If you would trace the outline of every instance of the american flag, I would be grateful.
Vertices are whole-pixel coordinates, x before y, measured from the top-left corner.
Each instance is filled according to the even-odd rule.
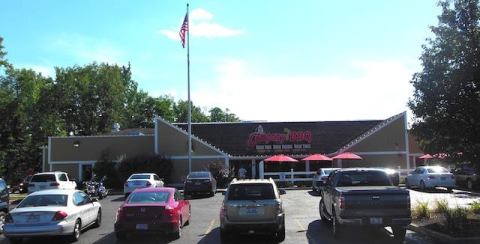
[[[184,47],[185,49],[185,44],[186,32],[187,32],[189,27],[188,26],[188,12],[185,16],[184,21],[182,25],[180,30],[179,35],[181,39],[183,49]]]

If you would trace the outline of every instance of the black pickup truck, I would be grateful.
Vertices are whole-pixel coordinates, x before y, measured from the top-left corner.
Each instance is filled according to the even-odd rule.
[[[335,238],[341,237],[346,226],[367,227],[376,227],[381,228],[389,226],[392,228],[394,238],[400,241],[404,240],[406,232],[406,228],[411,222],[410,196],[408,191],[392,185],[391,179],[387,175],[384,170],[379,169],[361,168],[351,168],[349,169],[340,169],[330,174],[319,205],[319,210],[321,218],[324,223],[332,223],[332,230]]]

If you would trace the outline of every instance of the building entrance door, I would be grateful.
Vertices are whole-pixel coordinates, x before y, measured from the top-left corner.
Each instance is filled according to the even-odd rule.
[[[93,172],[93,168],[91,164],[83,164],[81,168],[81,178],[80,180],[84,181],[88,181],[92,180]]]

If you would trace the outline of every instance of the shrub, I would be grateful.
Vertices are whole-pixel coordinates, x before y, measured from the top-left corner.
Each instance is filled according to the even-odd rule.
[[[121,188],[122,186],[122,182],[119,177],[118,172],[116,169],[117,164],[111,160],[110,159],[110,151],[107,150],[102,152],[100,159],[96,162],[94,167],[93,168],[93,172],[95,173],[96,179],[93,180],[99,180],[103,177],[105,176],[106,178],[104,182],[106,188]]]
[[[445,214],[449,209],[448,205],[448,201],[445,199],[440,199],[442,200],[438,199],[440,200],[436,200],[436,212],[441,214]]]
[[[221,163],[210,163],[208,166],[208,170],[210,171],[217,182],[217,186],[220,187],[226,187],[233,178],[233,171],[229,170],[230,169],[223,167],[225,166]]]
[[[124,181],[133,173],[154,173],[164,180],[165,184],[169,183],[173,165],[172,164],[171,160],[167,159],[164,156],[156,155],[141,154],[139,155],[133,156],[123,159],[120,163],[118,167],[118,173],[121,180]]]
[[[445,218],[445,222],[447,229],[451,232],[461,233],[468,229],[467,219],[468,213],[468,209],[461,207],[457,207],[452,209],[448,209],[444,214]]]
[[[470,211],[475,214],[480,214],[480,201],[475,201],[473,202],[472,202],[470,207]]]
[[[430,218],[430,215],[431,211],[428,206],[428,202],[425,202],[417,201],[417,204],[414,209],[413,213],[413,217],[416,219],[426,219]]]

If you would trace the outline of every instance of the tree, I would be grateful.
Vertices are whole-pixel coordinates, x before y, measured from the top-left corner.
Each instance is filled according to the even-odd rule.
[[[176,115],[176,121],[174,122],[181,123],[187,123],[188,121],[188,101],[179,100],[177,104],[174,106],[174,110]],[[203,113],[199,107],[194,106],[192,101],[191,112],[191,121],[194,122],[208,122],[209,120],[208,116],[207,116]]]
[[[238,117],[234,114],[233,113],[229,113],[229,109],[227,108],[225,112],[220,108],[219,107],[215,107],[211,109],[210,110],[210,122],[237,122],[239,121]]]
[[[413,96],[409,101],[409,105],[415,117],[412,127],[413,132],[420,140],[421,147],[428,152],[444,152],[463,160],[467,160],[480,165],[480,53],[479,4],[478,0],[457,0],[451,1],[443,0],[439,4],[443,10],[439,18],[439,25],[431,28],[435,36],[427,40],[427,44],[422,46],[423,50],[421,58],[423,70],[415,74],[411,81],[415,90]]]

